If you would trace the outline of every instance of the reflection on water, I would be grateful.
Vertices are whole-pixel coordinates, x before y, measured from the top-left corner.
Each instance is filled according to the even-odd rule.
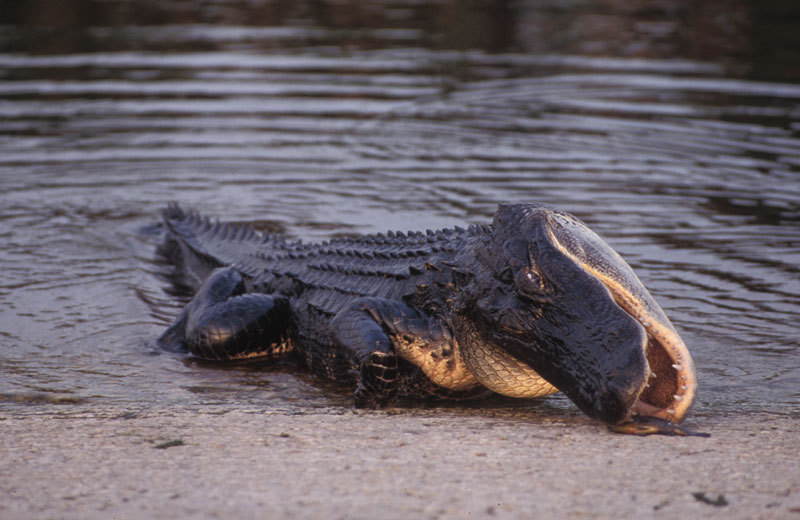
[[[478,50],[491,53],[524,53],[712,61],[726,67],[729,74],[765,79],[798,80],[800,6],[787,1],[712,0],[699,3],[691,0],[603,0],[581,3],[560,0],[512,1],[444,0],[433,2],[330,2],[286,1],[252,2],[237,0],[198,2],[139,0],[7,0],[0,5],[0,23],[7,25],[0,34],[0,49],[8,52],[31,51],[40,54],[70,54],[99,51],[216,51],[233,48],[271,52],[277,49],[310,49],[327,54],[338,49],[362,51],[392,47],[419,47],[438,50]]]
[[[498,8],[478,8],[470,2],[360,4],[346,8],[318,3],[76,1],[2,4],[0,40],[0,283],[0,401],[17,410],[21,404],[107,402],[141,406],[240,403],[276,410],[347,404],[346,396],[282,371],[223,370],[187,363],[153,350],[152,341],[177,312],[181,302],[166,293],[153,260],[158,211],[172,199],[226,220],[247,221],[309,240],[394,228],[423,229],[487,220],[499,201],[535,200],[561,207],[583,218],[627,258],[669,314],[695,354],[701,385],[697,413],[767,410],[796,414],[800,403],[800,353],[797,348],[800,283],[800,84],[795,32],[785,30],[799,11],[783,3],[717,2],[594,2],[588,5],[498,3]]]

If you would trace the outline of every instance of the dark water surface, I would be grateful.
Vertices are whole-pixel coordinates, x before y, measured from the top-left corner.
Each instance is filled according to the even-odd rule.
[[[180,310],[153,262],[159,211],[173,199],[222,220],[250,222],[308,240],[391,229],[423,229],[487,221],[499,201],[541,201],[569,211],[584,219],[629,261],[673,321],[694,354],[701,384],[695,414],[767,411],[797,416],[800,406],[800,37],[796,33],[800,10],[789,2],[663,2],[519,3],[435,2],[381,3],[72,1],[2,2],[0,18],[0,408],[26,414],[54,401],[134,407],[217,405],[301,410],[351,401],[308,378],[284,372],[200,366],[154,350],[153,341]],[[543,400],[567,407],[563,397]]]

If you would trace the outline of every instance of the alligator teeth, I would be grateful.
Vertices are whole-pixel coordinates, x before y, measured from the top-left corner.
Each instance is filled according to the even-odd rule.
[[[675,410],[673,409],[666,409],[667,413],[671,415],[675,415]]]
[[[683,369],[683,366],[680,364],[673,364],[672,366],[675,370],[680,371],[684,370]]]
[[[681,402],[683,399],[683,397],[679,395],[674,395],[673,397],[675,401]]]
[[[657,378],[657,374],[655,372],[651,372],[649,377],[653,378]]]
[[[688,386],[684,385],[683,386],[682,384],[681,389],[684,391],[688,390]]]

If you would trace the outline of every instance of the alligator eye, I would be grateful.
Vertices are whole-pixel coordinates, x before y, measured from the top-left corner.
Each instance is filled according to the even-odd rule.
[[[534,266],[530,266],[520,271],[515,278],[515,291],[519,297],[526,299],[541,306],[547,301],[557,292],[556,288],[546,274]]]
[[[532,269],[528,268],[523,270],[516,276],[515,283],[515,288],[518,295],[526,299],[535,300],[539,299],[546,291],[546,289],[544,281],[540,274]]]
[[[524,270],[524,285],[535,290],[537,293],[546,292],[546,285],[545,280],[541,273],[535,269],[531,267]]]

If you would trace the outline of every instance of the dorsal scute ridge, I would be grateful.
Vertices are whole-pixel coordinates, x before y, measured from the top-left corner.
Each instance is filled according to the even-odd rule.
[[[456,235],[485,232],[487,226],[482,224],[473,224],[467,229],[459,227],[434,230],[428,229],[424,231],[395,231],[381,232],[352,237],[341,237],[317,243],[318,246],[341,246],[346,245],[373,246],[377,245],[383,246],[397,247],[430,244],[439,241],[449,241]]]
[[[331,254],[334,249],[341,254],[363,258],[372,258],[376,248],[388,250],[390,257],[404,257],[421,256],[441,249],[436,243],[449,242],[459,234],[491,233],[491,224],[471,224],[468,229],[459,227],[420,231],[393,231],[350,237],[335,238],[316,243],[297,240],[288,241],[282,234],[273,234],[263,230],[256,230],[252,224],[225,223],[202,216],[194,210],[183,212],[179,206],[166,210],[171,219],[180,220],[197,234],[220,240],[237,241],[251,241],[264,245],[269,244],[284,251],[290,249],[297,253],[315,251],[324,254]]]
[[[211,221],[207,221],[207,227],[204,227],[202,231],[208,234],[213,237],[216,237],[220,235],[220,230],[222,226],[219,220],[216,220],[212,223]]]
[[[251,223],[226,223],[203,216],[192,210],[184,211],[177,207],[168,207],[164,212],[165,219],[173,230],[199,256],[208,257],[208,265],[235,264],[251,276],[261,276],[262,269],[268,271],[290,269],[298,274],[298,281],[339,280],[339,275],[322,274],[334,270],[344,275],[349,271],[365,278],[364,283],[376,286],[385,282],[365,280],[369,277],[404,279],[414,277],[428,269],[427,265],[437,265],[444,259],[456,253],[462,240],[469,240],[470,235],[484,233],[492,228],[486,225],[472,225],[467,229],[457,227],[434,230],[380,233],[356,236],[343,236],[319,242],[306,242],[276,234],[256,230]],[[307,269],[316,270],[322,278],[315,275],[305,280]],[[292,276],[287,271],[274,276]],[[319,266],[330,264],[326,267],[311,267],[312,263]]]

